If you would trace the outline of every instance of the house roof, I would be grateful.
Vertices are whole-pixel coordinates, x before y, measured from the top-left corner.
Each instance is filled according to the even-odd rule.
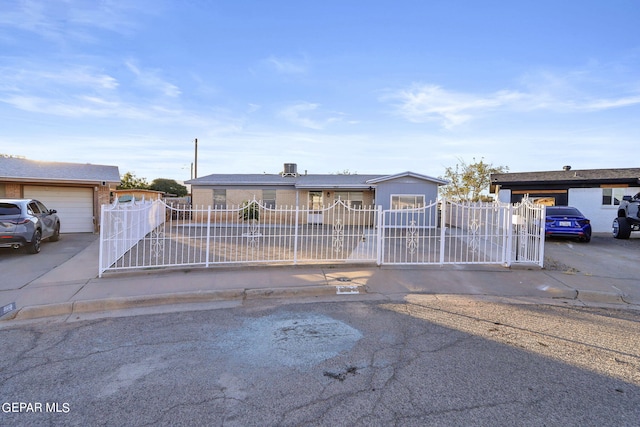
[[[416,178],[433,182],[439,184],[445,184],[448,182],[442,180],[410,172],[393,175],[375,175],[371,174],[365,175],[351,174],[347,175],[331,174],[284,176],[277,174],[214,174],[187,181],[186,184],[196,185],[241,186],[253,185],[266,186],[289,186],[301,189],[366,189],[371,187],[375,187],[377,183],[405,176],[411,176]]]
[[[0,180],[5,181],[34,182],[44,182],[87,183],[95,183],[104,181],[108,183],[120,183],[120,178],[118,166],[113,166],[89,164],[38,161],[21,158],[9,157],[0,156]]]
[[[405,177],[410,177],[422,180],[429,181],[433,182],[439,185],[445,185],[449,183],[449,181],[425,175],[415,173],[413,172],[408,171],[393,175],[383,176],[369,180],[368,183],[377,183]]]
[[[491,185],[528,184],[537,183],[541,184],[562,183],[619,183],[640,184],[640,168],[623,168],[621,169],[596,169],[576,170],[572,169],[566,170],[538,172],[508,173],[491,174]]]

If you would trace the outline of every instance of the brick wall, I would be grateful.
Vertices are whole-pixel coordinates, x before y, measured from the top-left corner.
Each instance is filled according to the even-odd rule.
[[[4,184],[5,188],[5,198],[22,198],[22,184],[6,183],[8,184]]]

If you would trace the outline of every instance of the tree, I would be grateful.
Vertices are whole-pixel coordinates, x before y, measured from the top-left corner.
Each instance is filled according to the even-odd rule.
[[[457,201],[488,201],[493,199],[487,194],[482,192],[489,189],[490,179],[491,174],[508,172],[509,168],[506,166],[494,166],[489,163],[485,163],[483,157],[479,162],[473,157],[473,163],[468,164],[463,160],[459,158],[459,163],[453,167],[447,167],[443,179],[450,181],[448,185],[440,186],[440,193],[442,197]]]
[[[254,200],[252,201],[247,201],[243,202],[242,208],[239,212],[239,218],[244,221],[259,221],[260,215],[260,207],[258,203]]]
[[[146,180],[146,178],[137,178],[134,173],[130,172],[126,172],[121,179],[121,184],[116,189],[148,189],[149,185]]]
[[[187,188],[183,185],[182,185],[171,179],[157,178],[152,181],[148,188],[152,190],[159,191],[169,194],[174,194],[179,197],[186,196],[188,193]]]

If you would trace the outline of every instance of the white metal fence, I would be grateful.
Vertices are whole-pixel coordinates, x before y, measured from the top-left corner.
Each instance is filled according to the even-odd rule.
[[[372,263],[381,264],[502,264],[508,266],[515,262],[543,265],[544,208],[526,201],[518,205],[495,203],[459,204],[448,201],[435,202],[419,209],[384,210],[380,207],[350,207],[348,202],[339,201],[320,209],[301,207],[269,207],[254,199],[244,205],[224,208],[170,206],[158,200],[150,202],[107,205],[102,207],[99,272],[160,267],[232,264]]]

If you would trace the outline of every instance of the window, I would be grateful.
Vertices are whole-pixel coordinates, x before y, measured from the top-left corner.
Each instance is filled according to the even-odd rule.
[[[45,213],[47,214],[49,213],[49,209],[45,207],[42,203],[38,201],[37,204],[41,212],[41,213]]]
[[[226,190],[213,190],[213,202],[214,208],[222,209],[226,209],[227,205],[226,196]]]
[[[276,190],[262,190],[262,201],[265,207],[268,208],[272,209],[276,207]]]
[[[395,210],[406,209],[411,209],[424,207],[424,195],[391,195],[391,209]]]
[[[19,215],[21,214],[21,210],[19,206],[11,203],[0,203],[0,216],[12,216]]]
[[[34,202],[30,202],[28,205],[28,211],[32,214],[36,215],[41,213],[39,208],[37,204]]]
[[[625,188],[603,188],[602,191],[602,206],[610,206],[619,205],[622,199],[625,194]]]
[[[349,207],[353,209],[362,209],[363,205],[363,192],[334,192],[334,201],[340,200],[346,204]]]

